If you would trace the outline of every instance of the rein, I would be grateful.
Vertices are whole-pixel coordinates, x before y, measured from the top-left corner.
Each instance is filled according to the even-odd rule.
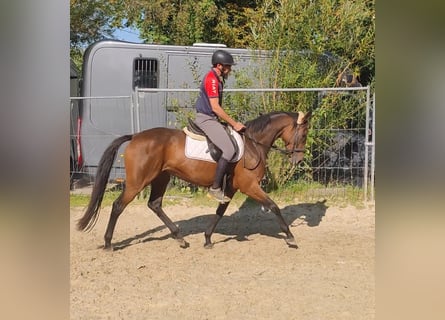
[[[269,148],[287,155],[299,152],[305,152],[305,149],[297,149],[289,150],[282,148],[280,148],[276,146],[273,144],[270,146],[257,141],[253,138],[244,133],[243,132],[243,136],[246,138],[247,138],[256,144],[262,146],[267,147]]]
[[[272,145],[271,148],[272,149],[276,151],[278,151],[282,153],[287,155],[289,154],[305,152],[305,149],[301,149],[295,148],[297,149],[290,150],[279,148],[274,145]]]

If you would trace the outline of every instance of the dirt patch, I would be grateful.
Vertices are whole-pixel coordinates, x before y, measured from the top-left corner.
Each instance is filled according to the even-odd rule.
[[[118,221],[112,242],[116,250],[108,253],[100,248],[111,208],[103,208],[97,224],[89,234],[75,230],[75,222],[84,214],[81,208],[71,208],[71,259],[70,282],[71,319],[304,319],[319,320],[340,319],[375,319],[375,299],[374,270],[375,264],[374,209],[338,208],[322,203],[305,203],[293,205],[279,204],[285,218],[298,243],[299,249],[288,248],[273,214],[262,212],[258,206],[236,206],[231,204],[212,237],[214,249],[204,249],[204,232],[216,207],[167,206],[164,210],[180,228],[190,246],[182,250],[159,219],[144,205],[129,205]]]

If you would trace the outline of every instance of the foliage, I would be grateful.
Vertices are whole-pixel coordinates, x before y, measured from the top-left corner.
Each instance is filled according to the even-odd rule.
[[[375,33],[374,18],[374,1],[370,0],[355,1],[347,0],[321,0],[317,1],[305,0],[298,1],[286,0],[276,1],[264,0],[261,7],[262,15],[251,14],[250,28],[252,34],[256,35],[254,44],[257,48],[273,50],[275,59],[272,67],[274,71],[274,84],[289,85],[295,87],[334,86],[335,76],[347,67],[367,78],[361,80],[367,83],[374,71],[374,37]]]
[[[346,70],[350,70],[365,84],[373,86],[374,62],[374,29],[374,1],[370,0],[355,1],[347,0],[321,0],[317,1],[305,0],[298,1],[288,0],[263,0],[257,10],[246,10],[249,17],[249,28],[253,38],[251,44],[253,48],[269,50],[271,54],[270,64],[264,64],[262,73],[268,75],[269,87],[276,88],[303,88],[334,87],[339,74]],[[263,100],[261,109],[266,113],[273,110],[300,111],[314,110],[312,128],[326,128],[327,124],[332,128],[348,128],[355,121],[354,125],[364,127],[364,118],[358,118],[358,108],[364,108],[363,99],[349,99],[337,93],[325,96],[310,93],[277,93],[269,95]],[[281,155],[270,154],[268,164],[268,173],[269,188],[281,187],[295,178],[295,171]],[[312,152],[307,152],[303,166],[311,167],[313,153],[318,154],[333,133],[329,130],[321,131],[311,130],[306,148]]]
[[[72,59],[81,71],[83,48],[96,41],[106,38],[111,38],[114,30],[111,23],[113,13],[112,0],[111,2],[100,0],[70,0],[70,55]]]
[[[246,45],[238,40],[247,33],[240,26],[246,21],[242,13],[245,7],[255,8],[256,1],[203,0],[198,2],[191,0],[148,0],[144,1],[138,0],[115,0],[109,2],[114,11],[113,24],[118,27],[119,22],[125,21],[124,26],[136,26],[140,31],[141,37],[147,43],[190,45],[195,42],[223,42],[231,46]]]
[[[104,38],[111,38],[116,28],[135,27],[140,30],[141,38],[147,43],[190,45],[195,42],[211,42],[224,43],[230,47],[240,47],[273,50],[275,59],[271,66],[272,84],[279,87],[291,86],[296,87],[322,85],[333,85],[336,75],[344,69],[351,69],[365,84],[372,83],[374,72],[374,54],[375,17],[374,0],[321,0],[317,1],[307,0],[240,0],[205,0],[197,2],[190,0],[109,0],[70,0],[70,39],[73,56],[81,54],[81,49],[87,45]],[[321,77],[313,77],[315,70],[313,63],[321,57],[330,61],[335,57],[340,61],[334,70],[326,70]]]

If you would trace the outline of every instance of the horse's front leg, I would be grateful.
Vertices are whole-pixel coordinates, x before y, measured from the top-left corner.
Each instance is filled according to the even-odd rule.
[[[205,242],[204,247],[207,249],[213,248],[213,244],[211,241],[211,237],[216,227],[216,226],[221,219],[225,212],[229,204],[229,202],[225,203],[223,203],[219,204],[217,210],[216,209],[216,214],[211,222],[205,232]]]
[[[265,209],[273,212],[277,218],[280,228],[286,235],[286,242],[288,246],[294,248],[298,248],[297,244],[293,235],[290,230],[281,213],[281,211],[275,202],[263,191],[259,185],[255,185],[254,187],[250,187],[245,193],[253,199],[260,203]]]
[[[268,209],[274,213],[278,220],[279,225],[282,231],[286,234],[286,238],[285,240],[289,247],[296,248],[298,248],[297,244],[293,235],[290,230],[281,213],[281,211],[274,201],[272,200],[266,195],[266,199],[262,202],[261,202],[264,207]]]

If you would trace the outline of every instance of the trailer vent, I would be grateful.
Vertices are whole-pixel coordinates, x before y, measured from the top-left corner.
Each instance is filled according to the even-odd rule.
[[[133,90],[135,87],[142,88],[158,88],[158,61],[154,59],[143,58],[139,58],[134,60],[133,75]]]

